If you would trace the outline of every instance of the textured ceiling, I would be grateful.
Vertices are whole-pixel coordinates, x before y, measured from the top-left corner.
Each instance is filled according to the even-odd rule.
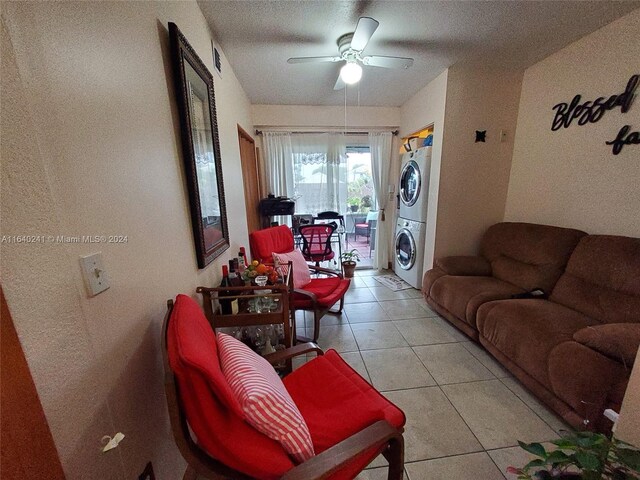
[[[330,63],[289,65],[286,59],[296,56],[337,55],[336,39],[341,35],[353,31],[360,16],[371,16],[381,23],[364,52],[368,54],[413,57],[416,63],[408,70],[391,70],[365,66],[362,81],[347,90],[348,105],[359,104],[365,106],[400,106],[446,68],[460,61],[482,64],[492,67],[521,68],[529,66],[570,43],[640,6],[638,1],[403,1],[257,0],[197,0],[241,84],[253,104],[342,105],[345,101],[345,92],[332,90],[341,64]]]

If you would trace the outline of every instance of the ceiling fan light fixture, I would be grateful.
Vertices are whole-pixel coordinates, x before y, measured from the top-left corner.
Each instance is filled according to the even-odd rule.
[[[362,67],[358,64],[354,62],[348,62],[341,68],[340,72],[340,76],[343,81],[347,84],[354,84],[360,81],[362,74]]]

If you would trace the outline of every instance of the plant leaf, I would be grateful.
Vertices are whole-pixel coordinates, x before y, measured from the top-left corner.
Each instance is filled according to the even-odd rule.
[[[543,445],[539,443],[534,442],[534,443],[527,444],[518,440],[519,446],[528,452],[540,457],[546,458],[546,451]]]
[[[546,464],[545,460],[541,459],[534,459],[525,465],[522,470],[527,471],[531,468],[545,466]]]
[[[580,467],[586,470],[590,470],[597,471],[601,467],[601,463],[597,456],[587,452],[583,451],[575,452],[575,457]]]
[[[561,448],[566,448],[575,449],[576,445],[577,444],[573,441],[567,438],[562,438],[551,441],[551,443]]]
[[[555,450],[548,455],[546,459],[546,462],[555,464],[556,463],[564,463],[570,461],[571,461],[570,457],[566,454],[560,450]]]

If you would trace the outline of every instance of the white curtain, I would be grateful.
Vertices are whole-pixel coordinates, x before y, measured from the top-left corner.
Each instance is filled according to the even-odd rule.
[[[264,151],[268,186],[269,193],[279,196],[283,196],[291,198],[294,196],[294,190],[293,157],[291,135],[289,132],[265,132],[263,134],[263,147]]]
[[[377,202],[379,210],[376,232],[375,245],[375,254],[373,260],[373,267],[379,269],[387,268],[389,260],[389,256],[388,245],[391,232],[391,222],[386,220],[385,215],[385,210],[389,196],[388,193],[389,177],[391,164],[392,146],[392,134],[389,132],[371,132],[368,134],[372,166],[372,174]],[[391,220],[391,214],[387,217]]]
[[[346,174],[346,146],[344,135],[340,133],[320,133],[316,134],[291,134],[291,140],[292,144],[294,197],[296,201],[296,213],[305,214],[315,214],[325,211],[335,211],[342,212],[346,210],[347,181]]]

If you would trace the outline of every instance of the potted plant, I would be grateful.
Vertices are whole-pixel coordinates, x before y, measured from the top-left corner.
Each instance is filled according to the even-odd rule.
[[[351,212],[357,212],[359,208],[360,204],[360,200],[356,197],[351,197],[347,199],[347,202],[350,207]]]
[[[361,206],[364,210],[368,212],[372,207],[373,206],[371,197],[370,195],[366,195],[362,197],[361,202]]]
[[[597,480],[603,479],[612,480],[640,480],[640,451],[631,445],[614,438],[610,439],[602,434],[590,432],[574,432],[560,439],[550,442],[559,448],[548,451],[539,443],[519,443],[522,448],[537,457],[521,468],[509,467],[507,472],[517,474],[519,480],[537,480],[568,479]]]
[[[353,278],[356,266],[356,262],[360,261],[359,255],[357,249],[353,249],[348,252],[343,252],[340,257],[341,259],[345,278]]]

